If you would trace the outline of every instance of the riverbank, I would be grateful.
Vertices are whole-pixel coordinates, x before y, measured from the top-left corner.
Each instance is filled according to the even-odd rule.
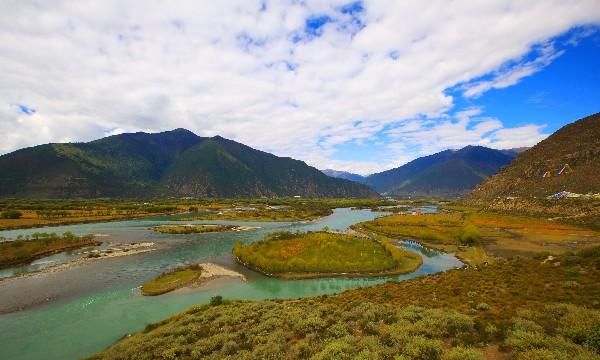
[[[21,273],[7,277],[0,277],[0,282],[31,277],[40,277],[48,274],[72,269],[93,261],[135,255],[145,253],[156,250],[154,247],[155,244],[151,242],[141,242],[143,243],[119,244],[113,244],[110,248],[99,250],[92,250],[83,252],[84,257],[79,258],[63,263],[53,265],[40,270]]]
[[[98,246],[103,242],[95,240],[94,235],[76,236],[70,232],[66,232],[62,235],[58,235],[54,233],[36,233],[31,236],[24,239],[18,238],[14,240],[0,242],[0,269],[8,268],[31,263],[35,260],[41,258],[54,254],[70,250],[91,246]]]

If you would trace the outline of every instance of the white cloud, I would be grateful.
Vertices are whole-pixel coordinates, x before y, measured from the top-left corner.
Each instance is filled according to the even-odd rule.
[[[553,43],[548,43],[539,49],[539,54],[535,59],[528,61],[523,61],[508,65],[504,68],[496,72],[491,80],[478,81],[464,85],[464,96],[470,98],[479,96],[483,93],[491,89],[502,89],[517,84],[521,79],[531,75],[549,65],[554,60],[563,54],[565,50],[556,50]]]
[[[412,149],[413,156],[406,160],[411,160],[417,157],[430,154],[449,149],[457,149],[469,145],[477,145],[500,149],[506,149],[524,146],[532,146],[549,135],[542,132],[544,126],[528,124],[510,128],[506,128],[498,119],[480,116],[482,110],[478,108],[471,108],[456,114],[452,117],[447,116],[437,119],[419,119],[408,121],[389,129],[386,133],[392,140],[388,148],[392,152],[400,154],[406,153],[408,149]]]
[[[443,90],[461,84],[467,84],[466,96],[475,96],[489,89],[509,86],[546,65],[561,52],[551,47],[553,37],[577,25],[599,23],[600,9],[596,0],[527,2],[521,1],[455,1],[450,7],[446,1],[365,1],[363,13],[352,15],[338,11],[347,1],[267,1],[264,11],[259,0],[223,0],[216,2],[178,1],[162,2],[108,0],[104,1],[5,1],[0,3],[0,98],[7,106],[0,105],[0,153],[31,145],[53,141],[89,140],[115,132],[143,130],[154,131],[185,127],[201,135],[221,135],[276,154],[297,157],[321,168],[339,166],[344,169],[363,173],[412,158],[417,154],[406,147],[393,153],[394,159],[340,162],[332,160],[336,145],[355,140],[370,142],[383,128],[426,128],[431,118],[444,118],[443,114],[453,106],[453,98]],[[497,119],[480,120],[473,128],[470,120],[458,120],[437,124],[438,143],[449,146],[471,143],[509,143],[512,136]],[[312,37],[303,32],[307,18],[326,15],[333,21],[320,28],[321,37]],[[8,104],[22,104],[37,110],[30,116],[25,116]],[[534,49],[541,49],[538,57],[528,61],[523,58]],[[420,149],[437,148],[425,140]],[[491,73],[492,80],[477,80]]]

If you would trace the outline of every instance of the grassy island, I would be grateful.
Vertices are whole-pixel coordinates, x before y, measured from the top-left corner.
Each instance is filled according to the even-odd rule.
[[[164,294],[189,285],[199,280],[202,272],[202,267],[199,265],[192,265],[173,270],[160,275],[158,277],[143,284],[141,290],[143,295],[148,296],[154,296]]]
[[[415,271],[423,262],[420,256],[404,250],[395,246],[387,239],[383,237],[373,238],[343,234],[324,232],[292,233],[286,232],[277,232],[260,241],[246,245],[240,242],[233,248],[233,253],[239,262],[250,268],[271,276],[293,279],[335,276],[373,276],[399,274]]]
[[[293,207],[289,206],[274,207],[268,206],[258,206],[260,207],[248,206],[250,207],[222,209],[218,211],[213,211],[203,214],[180,218],[179,221],[202,220],[226,220],[249,221],[311,221],[326,216],[331,215],[333,211],[328,207],[320,207],[312,206],[308,207],[300,206]]]
[[[55,233],[35,233],[24,238],[20,237],[13,241],[8,241],[0,242],[0,268],[26,264],[36,259],[56,253],[82,247],[99,245],[101,242],[95,240],[94,235],[77,236],[69,232],[65,232],[62,236]]]
[[[141,290],[143,295],[148,296],[154,296],[164,294],[180,288],[191,286],[199,286],[211,279],[221,277],[237,278],[243,281],[247,280],[243,274],[242,274],[213,263],[204,263],[200,264],[195,264],[183,267],[161,274],[158,277],[143,284]]]
[[[233,225],[204,224],[195,225],[189,224],[187,225],[162,225],[153,227],[152,230],[162,233],[167,234],[180,234],[203,233],[218,232],[233,231],[242,230],[246,228]]]

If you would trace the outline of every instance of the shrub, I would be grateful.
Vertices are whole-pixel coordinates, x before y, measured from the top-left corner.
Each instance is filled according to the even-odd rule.
[[[210,305],[213,306],[218,306],[223,304],[223,300],[222,296],[218,295],[217,296],[211,297],[210,301]]]
[[[17,219],[21,218],[23,214],[20,211],[12,209],[7,209],[7,210],[3,212],[0,214],[0,218],[7,219]]]
[[[460,234],[459,239],[462,244],[471,246],[475,245],[481,241],[482,236],[478,228],[474,224],[467,223],[461,230]]]
[[[349,335],[349,333],[344,324],[340,323],[335,323],[327,329],[327,333],[330,337],[339,338]]]
[[[483,303],[478,303],[475,308],[480,311],[486,311],[490,310],[490,306],[486,303],[482,302]]]
[[[484,358],[480,351],[471,347],[455,347],[446,352],[442,358],[444,360],[483,360]]]
[[[413,360],[433,360],[440,359],[443,350],[441,341],[427,338],[420,336],[416,336],[410,340],[406,347],[403,349],[403,353]]]
[[[533,350],[528,350],[519,354],[517,357],[518,360],[569,360],[572,358],[566,352],[560,351],[556,351],[545,349],[531,349]]]
[[[582,285],[575,281],[566,281],[562,283],[563,288],[570,289],[578,289],[582,287]]]

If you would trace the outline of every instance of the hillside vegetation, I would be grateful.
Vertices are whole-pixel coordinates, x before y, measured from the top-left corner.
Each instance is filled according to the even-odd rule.
[[[468,204],[479,206],[489,209],[525,214],[534,214],[550,217],[556,217],[571,222],[592,225],[600,228],[600,198],[584,199],[566,199],[548,200],[547,197],[562,191],[566,191],[578,194],[600,194],[600,112],[565,126],[535,146],[519,155],[511,164],[476,189],[466,200]],[[572,171],[565,171],[562,175],[558,174],[567,164]]]
[[[340,275],[376,275],[400,273],[414,271],[423,262],[418,255],[400,249],[386,239],[376,241],[370,238],[351,235],[322,232],[297,233],[279,232],[270,235],[261,241],[245,245],[240,242],[233,248],[233,254],[242,264],[266,274],[288,278],[301,278]]]
[[[242,198],[268,196],[347,197],[378,197],[377,193],[364,185],[341,179],[331,178],[301,161],[275,156],[218,136],[210,138],[200,137],[187,130],[177,129],[172,131],[150,134],[141,132],[116,135],[86,143],[47,144],[20,150],[0,156],[0,197],[37,198],[110,197],[123,198],[176,197],[223,197]]]

